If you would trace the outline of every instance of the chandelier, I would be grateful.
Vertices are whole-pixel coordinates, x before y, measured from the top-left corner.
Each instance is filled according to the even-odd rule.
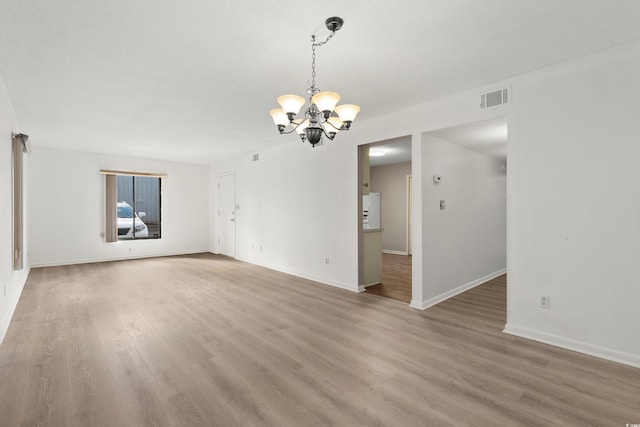
[[[348,131],[353,121],[360,110],[359,105],[349,104],[337,105],[340,99],[340,94],[333,92],[323,92],[315,87],[316,67],[316,48],[325,45],[343,25],[343,19],[339,17],[331,17],[325,20],[325,25],[331,32],[325,41],[316,43],[315,35],[311,35],[312,55],[312,79],[307,92],[309,98],[308,105],[304,110],[302,117],[297,117],[301,109],[308,102],[305,98],[292,94],[282,95],[276,99],[282,108],[272,109],[270,113],[280,134],[288,134],[296,131],[303,142],[307,141],[314,147],[322,142],[322,136],[332,140],[339,131]]]

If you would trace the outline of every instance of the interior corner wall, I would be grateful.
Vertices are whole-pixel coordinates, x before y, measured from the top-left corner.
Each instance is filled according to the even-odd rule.
[[[12,132],[23,132],[28,133],[28,129],[20,129],[17,118],[3,80],[0,75],[0,229],[0,345],[3,340],[16,307],[29,273],[30,266],[28,238],[28,229],[24,234],[24,269],[17,271],[13,271],[13,241],[12,180]],[[28,196],[29,192],[28,171],[30,166],[28,156],[24,156],[24,213],[26,219],[29,209]],[[23,221],[26,227],[27,222]]]
[[[29,204],[31,208],[28,217],[32,266],[57,265],[203,252],[207,252],[209,245],[209,207],[208,166],[148,159],[42,148],[35,146],[32,152],[29,176],[30,184]],[[104,184],[100,169],[158,173],[165,173],[169,176],[162,180],[161,196],[162,238],[105,243],[101,234],[103,230]]]
[[[423,277],[423,297],[422,308],[426,308],[506,272],[506,176],[503,170],[504,161],[493,158],[425,134],[422,137],[423,196],[422,201],[423,251],[422,259]],[[439,183],[434,183],[433,178],[437,174],[443,178]],[[444,209],[439,205],[444,201]]]
[[[637,305],[640,300],[640,199],[639,195],[640,123],[638,116],[638,100],[640,96],[640,44],[633,44],[570,62],[526,76],[514,82],[514,93],[509,120],[508,168],[509,180],[508,323],[505,331],[511,333],[640,367],[640,310]],[[550,309],[539,308],[540,296],[550,296]]]
[[[405,162],[396,164],[371,167],[370,172],[371,191],[381,193],[381,226],[384,230],[382,233],[382,247],[384,251],[407,253],[407,175],[411,175],[411,162]]]
[[[237,259],[354,291],[358,290],[357,259],[357,246],[358,218],[355,206],[357,202],[357,146],[335,142],[314,148],[290,136],[290,141],[260,151],[258,161],[252,161],[252,156],[248,155],[211,166],[212,207],[211,212],[211,252],[218,253],[215,235],[215,226],[217,207],[216,188],[217,176],[235,170],[236,182],[236,255]]]

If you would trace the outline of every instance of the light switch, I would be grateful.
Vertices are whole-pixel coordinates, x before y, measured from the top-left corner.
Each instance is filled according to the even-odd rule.
[[[445,202],[444,200],[440,200],[440,210],[444,210],[445,208]]]

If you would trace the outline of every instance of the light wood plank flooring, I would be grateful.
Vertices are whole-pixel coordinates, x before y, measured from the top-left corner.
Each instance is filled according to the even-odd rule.
[[[412,256],[382,253],[382,262],[381,283],[366,288],[366,292],[407,303],[410,303],[412,295]]]
[[[365,293],[356,294],[210,254],[33,269],[0,352],[0,426],[331,426],[619,426],[640,422],[640,370],[503,334],[505,319],[505,278],[482,285],[428,310],[419,312],[396,302]]]

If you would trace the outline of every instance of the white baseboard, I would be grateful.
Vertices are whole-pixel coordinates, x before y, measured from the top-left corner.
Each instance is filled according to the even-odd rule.
[[[131,254],[126,256],[116,257],[93,258],[70,260],[66,260],[51,262],[38,262],[30,264],[32,268],[39,267],[46,267],[81,264],[103,262],[120,261],[134,259],[152,258],[159,257],[171,256],[188,255],[202,253],[208,253],[209,249],[199,249],[199,250],[160,252],[153,252],[135,255]]]
[[[424,309],[428,308],[423,306],[423,302],[414,300],[411,300],[409,305],[412,309],[413,308],[421,310],[426,310]]]
[[[389,249],[382,249],[382,253],[391,254],[408,256],[408,252],[404,251],[393,250]]]
[[[356,285],[338,282],[319,277],[312,276],[301,273],[265,263],[259,263],[252,261],[247,260],[237,257],[236,260],[256,265],[276,271],[294,276],[322,284],[328,285],[347,290],[353,292],[361,292],[365,290]]]
[[[2,319],[0,319],[0,345],[3,342],[9,327],[12,318],[14,314],[18,304],[21,295],[27,280],[31,268],[27,268],[19,272],[22,274],[18,278],[17,283],[11,285],[17,285],[19,289],[15,293],[10,301],[9,308]]]
[[[512,324],[507,324],[502,332],[512,335],[540,342],[558,347],[623,364],[635,367],[640,368],[640,356],[576,340]]]
[[[380,284],[382,283],[379,281],[375,281],[377,282],[368,283],[370,284],[360,285],[358,287],[358,292],[364,292],[366,289],[368,287]]]
[[[507,272],[506,268],[502,269],[462,285],[431,298],[427,300],[421,301],[411,300],[410,307],[422,310],[425,310],[437,304],[477,286],[503,274]]]

